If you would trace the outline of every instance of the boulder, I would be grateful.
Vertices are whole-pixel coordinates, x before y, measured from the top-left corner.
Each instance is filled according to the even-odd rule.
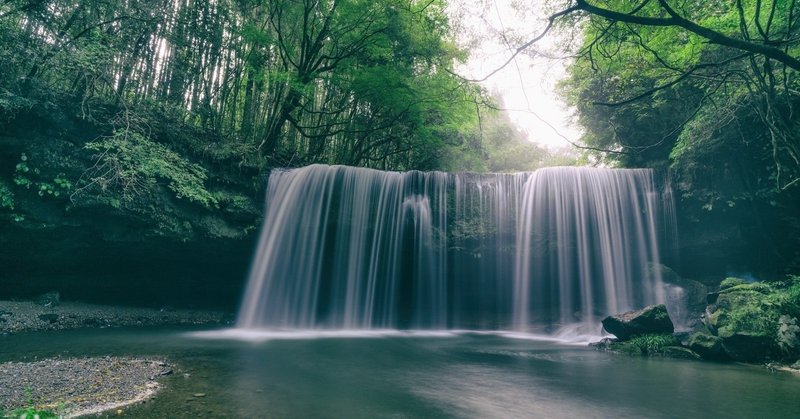
[[[705,285],[699,282],[681,277],[669,267],[658,264],[650,264],[649,269],[652,274],[661,277],[664,284],[667,311],[677,330],[695,331],[707,304],[706,298],[709,290]]]
[[[34,301],[38,304],[47,307],[52,307],[56,306],[60,304],[60,293],[56,291],[51,291],[36,297]]]
[[[721,339],[725,354],[733,360],[744,362],[759,362],[772,358],[780,357],[780,349],[776,340],[781,312],[781,305],[774,302],[774,289],[767,283],[746,283],[741,280],[729,278],[723,281],[716,303],[708,307],[706,321],[710,329]]]
[[[652,305],[639,310],[631,311],[621,314],[606,317],[602,322],[604,329],[609,333],[613,334],[619,339],[623,341],[637,335],[648,334],[670,334],[674,332],[674,326],[669,316],[665,305],[661,304],[659,305]]]
[[[768,335],[744,332],[737,332],[728,336],[722,337],[722,344],[726,354],[731,358],[737,361],[744,362],[761,362],[770,358],[774,351],[774,339]]]
[[[688,347],[699,355],[704,359],[711,360],[728,360],[729,358],[723,346],[723,340],[719,337],[703,333],[695,333],[688,339]]]

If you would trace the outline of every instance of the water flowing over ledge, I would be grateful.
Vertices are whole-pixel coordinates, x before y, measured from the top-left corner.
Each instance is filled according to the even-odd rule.
[[[659,273],[647,267],[659,261],[660,232],[670,225],[673,206],[668,188],[658,188],[652,171],[644,169],[549,168],[530,173],[477,175],[434,172],[386,172],[354,167],[314,165],[298,169],[273,171],[269,181],[264,223],[237,323],[237,329],[371,330],[402,329],[427,330],[468,329],[472,330],[555,331],[569,325],[583,325],[583,333],[598,334],[600,317],[664,300]]]

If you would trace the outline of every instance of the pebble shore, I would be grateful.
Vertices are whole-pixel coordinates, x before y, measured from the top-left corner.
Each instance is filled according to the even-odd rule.
[[[144,402],[153,397],[159,388],[158,378],[172,373],[172,367],[163,361],[118,357],[63,359],[57,358],[34,362],[10,362],[0,364],[0,412],[29,407],[50,411],[66,418],[95,414],[105,411],[119,409],[132,404]]]
[[[68,418],[118,411],[129,405],[146,402],[154,397],[159,388],[158,378],[171,374],[174,368],[162,360],[121,357],[62,358],[57,357],[34,362],[12,362],[0,363],[0,417],[15,409],[32,407],[53,412],[61,417]],[[0,301],[0,337],[30,332],[68,330],[68,329],[176,325],[224,325],[233,323],[233,315],[223,312],[94,305],[84,303],[59,301],[53,304],[29,301]]]
[[[107,306],[73,302],[62,302],[54,306],[44,306],[31,301],[0,301],[0,334],[12,334],[24,332],[83,328],[170,325],[210,325],[231,323],[232,315],[221,312],[208,311],[159,309],[117,306]]]

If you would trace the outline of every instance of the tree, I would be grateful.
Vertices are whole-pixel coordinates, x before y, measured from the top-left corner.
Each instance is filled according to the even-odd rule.
[[[581,28],[583,35],[573,79],[593,73],[596,94],[584,108],[591,106],[618,107],[645,107],[661,101],[683,101],[682,109],[670,113],[677,116],[668,129],[660,129],[660,135],[648,143],[600,140],[599,144],[618,154],[636,154],[655,147],[669,150],[684,125],[700,114],[704,107],[727,106],[751,106],[770,135],[775,171],[775,187],[779,190],[790,188],[800,180],[800,138],[794,110],[798,98],[797,73],[800,68],[800,21],[800,6],[794,1],[737,0],[696,3],[661,0],[625,1],[615,0],[597,1],[575,0],[565,4],[559,16],[586,17]],[[735,96],[738,100],[718,100]]]
[[[608,161],[626,166],[644,166],[670,168],[683,199],[684,214],[693,220],[726,219],[739,226],[754,247],[763,251],[756,264],[765,269],[798,265],[795,234],[800,225],[796,212],[800,181],[800,125],[795,110],[798,104],[798,5],[793,1],[719,1],[698,3],[657,0],[651,1],[574,1],[567,4],[572,10],[569,15],[580,22],[574,63],[562,88],[578,112],[578,121],[587,129],[583,141],[590,147],[606,150],[601,156]]]
[[[24,211],[38,187],[50,192],[58,180],[68,179],[71,190],[45,196],[71,208],[105,207],[108,212],[132,215],[165,230],[184,232],[203,229],[212,222],[197,223],[197,215],[233,211],[236,217],[250,223],[259,199],[253,199],[270,169],[315,163],[346,164],[396,170],[442,168],[453,155],[469,154],[463,135],[475,126],[484,92],[449,72],[466,55],[454,43],[443,0],[268,0],[106,0],[87,2],[60,0],[0,0],[0,133],[0,161],[6,170],[0,172],[3,212]],[[25,185],[13,185],[14,169],[24,154],[29,159]]]

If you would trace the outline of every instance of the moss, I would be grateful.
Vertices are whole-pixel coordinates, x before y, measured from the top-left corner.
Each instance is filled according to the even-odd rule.
[[[724,281],[714,310],[707,315],[707,323],[716,330],[716,335],[723,339],[727,352],[745,352],[741,346],[758,344],[763,357],[793,358],[800,355],[800,345],[797,341],[796,320],[800,315],[800,277],[790,275],[785,281],[744,283],[734,278],[729,278]],[[755,354],[747,353],[748,357],[755,359]]]
[[[732,335],[737,332],[746,332],[759,335],[768,335],[773,333],[772,329],[776,329],[779,313],[776,305],[771,302],[769,296],[760,292],[749,289],[741,289],[721,294],[717,302],[718,309],[713,312],[711,317],[712,323],[718,330],[718,335],[724,338]]]
[[[746,281],[742,279],[733,277],[731,277],[724,279],[720,284],[720,290],[724,290],[738,285],[746,284]]]

